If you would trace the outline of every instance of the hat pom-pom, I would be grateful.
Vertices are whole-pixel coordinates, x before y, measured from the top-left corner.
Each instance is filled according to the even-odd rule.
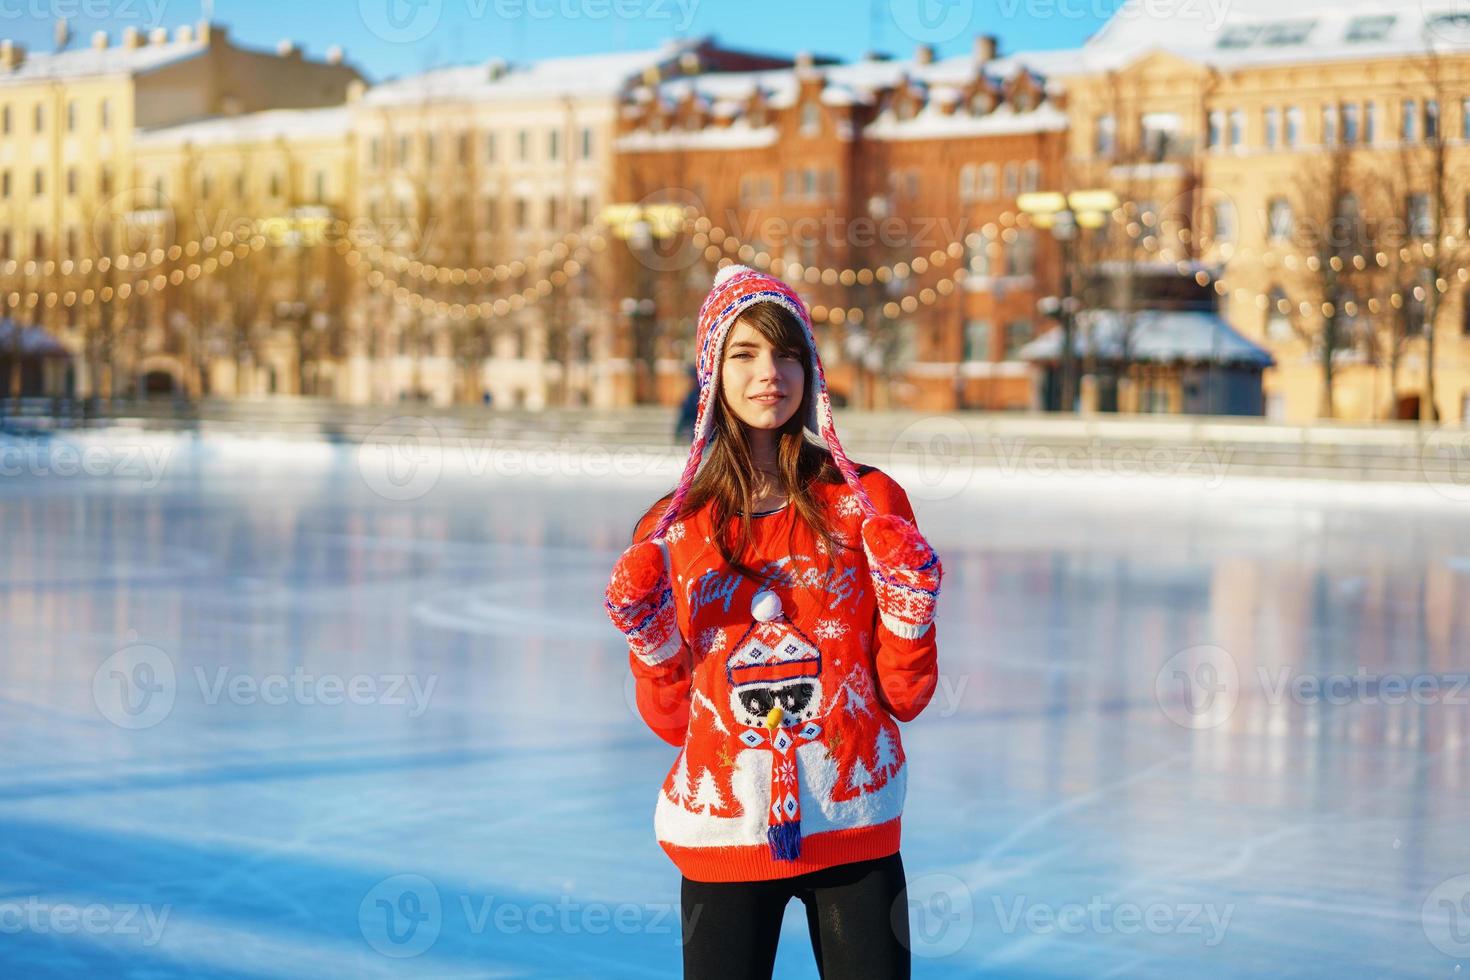
[[[753,271],[749,267],[739,264],[732,263],[719,269],[716,273],[713,284],[715,288],[720,287],[731,278],[740,273]]]

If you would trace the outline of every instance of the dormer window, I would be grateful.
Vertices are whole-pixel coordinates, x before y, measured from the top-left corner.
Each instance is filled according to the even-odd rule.
[[[805,136],[815,136],[820,134],[821,128],[821,116],[820,107],[814,102],[807,102],[802,106],[801,121],[801,133]]]

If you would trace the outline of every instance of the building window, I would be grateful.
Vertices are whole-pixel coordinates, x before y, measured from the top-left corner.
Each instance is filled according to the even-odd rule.
[[[1112,157],[1116,149],[1116,121],[1113,115],[1104,115],[1097,119],[1095,129],[1095,152],[1097,156],[1107,158]]]
[[[593,130],[589,127],[582,127],[580,135],[580,155],[583,160],[591,160],[593,153]]]
[[[994,200],[997,195],[997,165],[993,163],[988,163],[981,166],[979,172],[979,180],[978,194],[981,200]]]
[[[45,114],[43,105],[37,104],[34,108],[34,113],[33,126],[34,132],[38,134],[44,132]]]
[[[976,197],[976,167],[972,164],[966,164],[961,167],[959,178],[959,197],[961,201],[970,201]]]
[[[1140,119],[1140,128],[1142,136],[1142,148],[1146,159],[1152,162],[1159,162],[1175,155],[1180,150],[1179,139],[1180,122],[1177,113],[1144,113]]]
[[[1359,107],[1355,104],[1345,104],[1341,106],[1342,128],[1342,138],[1344,143],[1348,145],[1358,144],[1360,135],[1359,124]]]
[[[1290,237],[1292,230],[1292,209],[1288,200],[1282,197],[1275,197],[1270,200],[1268,206],[1268,229],[1270,241],[1285,241]]]
[[[1417,103],[1413,100],[1404,100],[1401,109],[1402,116],[1401,123],[1401,141],[1406,142],[1412,142],[1416,141],[1417,119]]]
[[[819,135],[821,131],[821,115],[820,106],[814,102],[807,102],[802,106],[801,123],[801,132],[803,136],[811,137]]]
[[[1267,339],[1280,342],[1290,339],[1292,335],[1290,316],[1291,310],[1290,302],[1284,290],[1279,286],[1275,286],[1269,291],[1265,325],[1265,332]]]
[[[472,161],[472,145],[469,133],[460,133],[457,138],[458,150],[458,160],[461,165],[469,165]]]
[[[579,199],[579,225],[584,227],[590,224],[592,219],[592,200],[590,196],[584,195]]]
[[[1039,161],[1029,161],[1024,165],[1022,177],[1022,191],[1027,193],[1039,191],[1041,171]]]
[[[485,230],[493,232],[498,226],[498,201],[492,198],[485,201],[484,210],[484,216]]]
[[[1230,129],[1229,133],[1231,149],[1238,149],[1243,148],[1245,141],[1245,116],[1243,111],[1235,110],[1230,113]]]
[[[1266,110],[1264,115],[1265,141],[1267,148],[1276,150],[1280,141],[1280,109],[1272,107]]]
[[[273,198],[279,198],[281,195],[281,179],[279,173],[272,173],[270,177],[269,188],[269,195]]]
[[[45,181],[44,180],[44,172],[41,168],[37,168],[34,172],[33,179],[33,195],[40,196],[44,194]]]
[[[77,124],[77,116],[78,106],[76,100],[71,100],[67,103],[66,110],[66,124],[68,132],[75,132]]]
[[[398,139],[397,166],[401,168],[408,165],[410,158],[410,139],[406,136],[400,136]]]
[[[434,165],[436,156],[436,137],[432,134],[426,134],[424,138],[424,149],[425,165],[430,166]]]
[[[1433,141],[1439,139],[1439,104],[1437,100],[1426,100],[1424,108],[1423,138],[1427,141]]]
[[[99,186],[99,190],[102,195],[110,195],[112,191],[111,169],[105,165],[99,168],[99,174],[98,178]]]
[[[1019,192],[1019,165],[1013,161],[1005,165],[1004,172],[1004,197],[1013,199]]]
[[[548,159],[552,161],[559,161],[560,157],[560,138],[561,134],[559,130],[554,129],[549,131],[547,147],[548,151]]]
[[[105,99],[101,101],[99,108],[99,122],[100,128],[105,130],[110,128],[111,117],[110,110],[110,100]]]
[[[0,109],[0,132],[7,135],[10,134],[12,127],[12,111],[10,106],[7,105]]]
[[[0,173],[0,199],[9,199],[11,195],[11,171],[8,169]]]
[[[520,130],[517,135],[518,149],[518,161],[525,162],[529,160],[529,154],[530,136],[529,132],[525,130]]]
[[[1461,138],[1464,140],[1470,140],[1470,98],[1462,99],[1461,114]]]
[[[1372,145],[1376,142],[1377,116],[1377,102],[1369,101],[1364,106],[1363,142],[1368,145]]]
[[[315,175],[315,185],[314,190],[315,202],[319,204],[323,203],[326,198],[326,174],[322,171],[318,171]]]
[[[1230,242],[1234,240],[1236,233],[1236,211],[1232,202],[1228,200],[1220,200],[1212,207],[1213,236],[1216,242]]]
[[[964,342],[964,361],[988,361],[992,360],[991,343],[992,327],[990,321],[978,320],[970,320],[965,323]]]
[[[1219,149],[1222,145],[1225,114],[1223,110],[1213,110],[1208,115],[1207,138],[1207,148],[1212,150]]]
[[[549,197],[547,200],[547,221],[548,227],[554,229],[559,227],[561,222],[560,201],[557,197]]]
[[[72,197],[76,196],[78,189],[78,173],[76,168],[69,168],[66,177],[66,192],[68,196]]]
[[[493,132],[489,132],[486,138],[486,156],[487,162],[495,163],[497,156],[497,151],[496,134]]]
[[[46,242],[44,233],[40,230],[33,233],[33,258],[39,260],[45,258],[46,248]]]
[[[381,138],[374,136],[369,143],[369,154],[370,164],[372,168],[376,169],[381,166]]]
[[[1005,274],[1012,277],[1031,276],[1034,272],[1036,241],[1035,231],[1027,229],[1018,231],[1014,240],[1010,243],[1005,252]]]
[[[1321,143],[1325,146],[1333,146],[1337,144],[1338,110],[1337,105],[1324,105],[1322,109]]]
[[[1025,320],[1010,321],[1005,327],[1005,360],[1014,360],[1018,359],[1020,348],[1030,341],[1032,333],[1032,324]]]
[[[1285,142],[1288,147],[1295,147],[1300,145],[1302,126],[1302,114],[1300,108],[1295,106],[1287,108],[1286,119]]]
[[[528,222],[528,203],[526,199],[522,198],[517,198],[515,202],[515,228],[519,231],[523,231],[527,228]]]

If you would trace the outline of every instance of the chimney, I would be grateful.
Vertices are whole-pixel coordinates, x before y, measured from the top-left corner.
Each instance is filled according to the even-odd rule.
[[[106,31],[100,30],[94,32],[91,39],[91,46],[93,50],[102,51],[107,49],[109,44],[109,37]]]
[[[973,56],[976,63],[980,65],[984,65],[995,59],[997,52],[998,40],[995,35],[977,35],[974,42]]]
[[[915,50],[914,61],[919,65],[929,65],[933,63],[934,53],[934,49],[932,45],[926,44],[918,44]]]
[[[328,64],[333,65],[342,65],[344,58],[344,49],[339,45],[332,45],[327,49],[325,57]]]
[[[149,43],[155,45],[162,45],[167,43],[168,39],[168,32],[166,27],[154,27],[149,34]]]
[[[67,47],[71,40],[72,36],[68,20],[64,18],[56,20],[54,31],[55,50],[58,52],[64,51]]]
[[[814,63],[814,58],[812,52],[804,50],[797,53],[795,59],[795,66],[797,70],[804,71],[812,70]]]
[[[288,38],[284,38],[277,42],[276,52],[278,56],[284,58],[299,57],[300,51],[294,41]]]
[[[347,84],[346,95],[347,102],[356,102],[360,101],[366,91],[366,83],[360,79],[353,79]]]
[[[22,46],[9,39],[0,40],[0,71],[8,71],[16,69],[25,61],[26,49]]]
[[[190,44],[193,40],[193,28],[189,25],[185,24],[178,27],[175,32],[175,40],[180,43],[185,44]]]
[[[139,47],[141,43],[141,38],[137,27],[133,26],[127,26],[123,31],[121,38],[121,46],[125,49],[131,50]]]

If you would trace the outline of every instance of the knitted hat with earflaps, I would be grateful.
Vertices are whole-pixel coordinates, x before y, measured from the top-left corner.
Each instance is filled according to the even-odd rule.
[[[720,359],[730,328],[749,307],[762,302],[772,302],[790,311],[804,327],[814,387],[804,425],[822,437],[842,475],[858,501],[865,519],[877,513],[837,437],[826,382],[808,309],[793,289],[781,280],[742,265],[728,265],[717,272],[712,289],[699,311],[696,338],[696,366],[699,391],[693,440],[690,453],[671,502],[655,528],[651,539],[661,541],[678,514],[691,488],[706,447],[713,435],[713,406],[718,393]]]

